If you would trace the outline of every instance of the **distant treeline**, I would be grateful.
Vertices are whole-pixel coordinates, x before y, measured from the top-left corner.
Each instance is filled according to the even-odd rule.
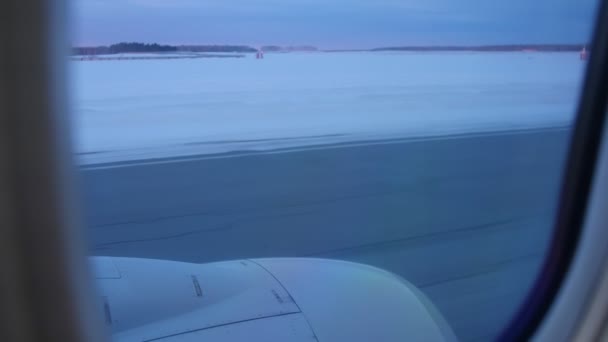
[[[472,46],[411,46],[391,47],[375,48],[370,51],[481,51],[490,52],[495,51],[499,52],[518,51],[545,51],[550,52],[573,51],[580,51],[585,44],[541,44],[537,45],[529,44],[523,44],[519,45],[494,45]]]
[[[107,46],[97,46],[93,47],[76,47],[72,48],[72,55],[101,55],[110,54],[110,48]]]
[[[248,53],[255,52],[258,50],[250,46],[234,45],[182,45],[177,47],[178,51],[194,52],[201,52],[224,53]]]
[[[177,46],[139,43],[135,42],[127,43],[121,43],[108,46],[84,47],[79,47],[73,48],[73,55],[95,55],[124,53],[161,52],[173,52],[177,51],[188,52],[217,53],[254,53],[258,51],[256,48],[244,45],[183,45]],[[355,50],[358,51],[482,51],[486,52],[531,51],[561,52],[564,51],[580,51],[584,44],[514,44],[510,45],[490,45],[468,46],[408,46],[386,47],[376,48],[368,50]],[[305,45],[303,46],[283,46],[270,45],[260,47],[264,52],[278,52],[319,51],[317,47]],[[351,51],[349,50],[323,50],[326,51]]]
[[[311,52],[318,51],[318,48],[314,46],[305,45],[301,46],[280,46],[270,45],[268,46],[262,46],[262,50],[266,52]]]
[[[212,52],[219,53],[217,52],[232,53],[253,53],[259,50],[251,46],[235,45],[184,45],[178,46],[178,50],[182,51],[197,52]],[[262,46],[260,49],[265,52],[284,52],[307,51],[317,51],[318,49],[313,46],[278,46],[271,45],[267,46]]]
[[[160,45],[156,43],[150,44],[141,43],[133,42],[127,43],[123,42],[123,43],[114,44],[109,47],[110,53],[131,53],[154,52],[172,52],[177,51],[177,47],[172,46],[168,45]]]
[[[107,54],[130,53],[159,52],[173,52],[178,50],[177,47],[168,45],[160,45],[156,43],[150,44],[134,42],[124,42],[120,43],[107,46],[85,47],[77,47],[73,49],[73,55],[92,55]]]
[[[172,52],[176,51],[189,52],[218,53],[254,53],[258,51],[256,48],[244,45],[181,45],[177,46],[153,44],[149,44],[132,42],[133,43],[121,43],[108,46],[82,47],[77,47],[73,48],[73,55],[99,55],[125,53],[158,52]],[[289,46],[285,47],[279,46],[264,46],[260,48],[266,52],[284,52],[307,51],[319,51],[315,46]]]
[[[153,44],[135,43],[121,43],[108,46],[84,47],[79,47],[73,48],[73,55],[97,55],[106,54],[156,52],[173,52],[177,51],[190,52],[229,53],[240,53],[255,52],[258,50],[249,46],[231,45],[183,45],[177,46]]]

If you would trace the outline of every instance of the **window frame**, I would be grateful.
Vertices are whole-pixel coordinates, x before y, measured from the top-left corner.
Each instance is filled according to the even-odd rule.
[[[74,179],[77,179],[69,151],[69,131],[65,116],[67,100],[64,57],[67,50],[67,0],[5,0],[0,5],[0,36],[8,53],[0,54],[0,146],[0,185],[3,191],[0,197],[0,268],[6,271],[9,280],[0,285],[0,309],[2,337],[24,337],[18,340],[96,341],[104,338],[96,312],[92,293],[93,285],[87,269],[80,209],[75,196]],[[599,7],[590,59],[569,152],[554,235],[543,267],[521,310],[502,335],[500,340],[526,340],[532,337],[551,308],[569,271],[582,231],[601,139],[608,93],[608,5],[603,0]]]
[[[552,238],[542,267],[533,286],[515,317],[503,332],[499,340],[504,341],[526,341],[533,337],[551,308],[568,274],[584,228],[586,214],[590,199],[593,181],[602,139],[608,93],[608,1],[599,0],[597,8],[589,60],[581,93],[573,132],[571,136],[565,169],[562,178],[562,185]]]

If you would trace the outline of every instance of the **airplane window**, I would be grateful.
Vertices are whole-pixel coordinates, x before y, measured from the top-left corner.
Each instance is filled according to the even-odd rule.
[[[69,57],[75,156],[81,175],[90,256],[100,296],[100,308],[110,335],[117,341],[145,340],[284,341],[449,340],[482,341],[495,339],[518,310],[541,267],[552,232],[564,164],[590,48],[596,1],[406,1],[138,0],[73,0],[72,53]]]

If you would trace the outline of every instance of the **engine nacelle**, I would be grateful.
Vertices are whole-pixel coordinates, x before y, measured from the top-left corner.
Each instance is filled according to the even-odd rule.
[[[197,264],[158,260],[108,257],[92,257],[105,320],[114,341],[144,341],[160,339],[167,341],[405,341],[455,341],[455,335],[444,319],[425,296],[411,284],[398,276],[371,266],[336,260],[297,258],[272,258]]]

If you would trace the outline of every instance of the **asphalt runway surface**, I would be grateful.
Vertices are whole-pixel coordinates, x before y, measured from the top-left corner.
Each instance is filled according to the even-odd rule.
[[[82,166],[82,185],[91,255],[125,256],[199,262],[264,257],[304,256],[342,259],[370,264],[399,274],[420,288],[440,310],[461,340],[482,341],[495,337],[520,305],[542,263],[546,246],[550,238],[570,131],[566,128],[450,136],[438,138],[365,142],[270,152],[250,152]]]

